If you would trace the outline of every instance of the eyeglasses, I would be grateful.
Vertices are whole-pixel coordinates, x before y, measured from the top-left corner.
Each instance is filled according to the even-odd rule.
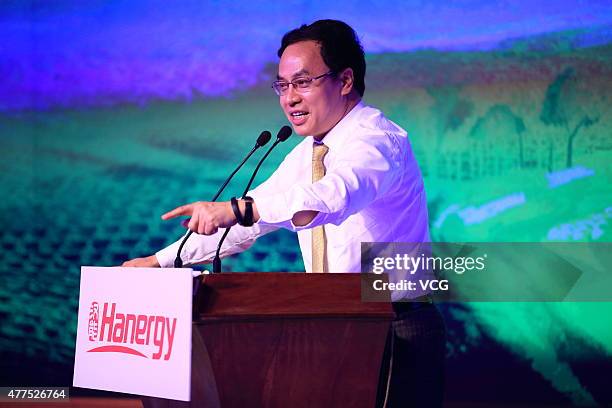
[[[291,84],[298,93],[304,93],[309,92],[312,86],[313,81],[327,76],[333,74],[332,70],[328,72],[318,76],[314,77],[300,77],[288,82],[288,81],[279,80],[272,82],[272,87],[278,96],[284,95],[288,90]]]

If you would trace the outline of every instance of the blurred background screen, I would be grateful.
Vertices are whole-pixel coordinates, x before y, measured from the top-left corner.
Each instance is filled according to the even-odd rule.
[[[80,265],[115,266],[132,257],[148,255],[178,239],[184,231],[177,220],[162,222],[159,215],[186,202],[209,199],[264,128],[275,133],[286,122],[270,85],[275,76],[280,39],[286,31],[321,18],[341,19],[352,25],[362,40],[368,62],[365,99],[406,130],[426,181],[432,238],[436,241],[483,242],[612,241],[612,190],[612,3],[608,1],[506,1],[502,0],[420,1],[233,1],[2,1],[0,5],[0,325],[0,385],[71,385]],[[611,403],[612,304],[593,303],[470,303],[441,305],[447,324],[447,401],[460,401],[589,405]],[[224,269],[235,271],[303,271],[296,235],[282,231],[262,237],[249,251],[225,260]],[[265,179],[299,140],[295,135],[269,159],[255,183]],[[255,159],[238,176],[222,199],[239,193],[254,167]]]

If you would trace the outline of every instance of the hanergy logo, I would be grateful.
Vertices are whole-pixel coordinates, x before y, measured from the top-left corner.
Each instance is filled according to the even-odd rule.
[[[123,353],[148,358],[143,352],[152,352],[151,359],[156,360],[169,360],[171,355],[176,326],[177,318],[171,318],[163,316],[117,313],[117,304],[105,302],[100,315],[100,304],[94,301],[90,306],[88,328],[88,337],[90,342],[107,343],[93,348],[86,352],[108,352]]]

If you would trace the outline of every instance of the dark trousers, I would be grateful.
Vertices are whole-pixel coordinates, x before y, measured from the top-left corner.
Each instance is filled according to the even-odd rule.
[[[444,387],[444,365],[446,334],[444,323],[441,314],[433,303],[424,303],[415,306],[412,310],[403,310],[397,312],[389,333],[382,363],[377,396],[377,408],[407,408],[412,407],[425,408],[442,407]]]

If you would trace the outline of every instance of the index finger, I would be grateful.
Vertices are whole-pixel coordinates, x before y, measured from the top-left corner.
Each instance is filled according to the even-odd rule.
[[[175,217],[184,215],[187,216],[191,216],[193,211],[193,206],[192,204],[188,204],[176,208],[162,215],[161,217],[163,220],[167,220]]]

